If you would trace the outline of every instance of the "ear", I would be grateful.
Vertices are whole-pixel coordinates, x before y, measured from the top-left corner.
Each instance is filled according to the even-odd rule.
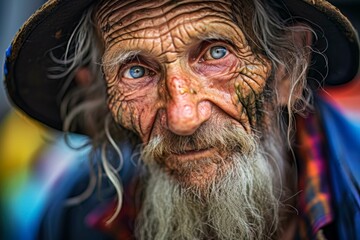
[[[292,89],[294,83],[292,83],[289,74],[284,65],[280,65],[277,69],[275,73],[276,88],[278,94],[277,99],[280,106],[286,106],[289,102],[289,101],[293,102],[297,99],[301,98],[303,89],[299,87]],[[298,23],[291,27],[292,31],[288,35],[288,39],[294,43],[295,47],[306,54],[308,63],[310,60],[310,47],[312,43],[312,32],[309,26],[304,24]],[[286,52],[283,54],[287,54]]]
[[[90,69],[86,67],[82,67],[78,69],[77,68],[74,78],[74,80],[78,86],[82,87],[86,87],[90,85],[92,81],[92,75]]]

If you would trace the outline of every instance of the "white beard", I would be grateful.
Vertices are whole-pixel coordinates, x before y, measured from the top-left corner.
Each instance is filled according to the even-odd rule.
[[[272,138],[261,144],[262,148],[256,139],[246,134],[241,130],[236,130],[232,127],[228,132],[237,137],[236,141],[241,145],[241,149],[250,149],[245,152],[236,152],[219,162],[231,163],[225,171],[221,171],[214,181],[207,184],[205,188],[201,187],[184,185],[175,178],[164,171],[162,167],[156,163],[156,159],[151,159],[151,150],[145,148],[143,156],[148,157],[143,161],[147,164],[148,174],[146,181],[145,195],[141,210],[137,218],[135,234],[138,239],[227,239],[270,239],[277,238],[280,213],[281,200],[288,196],[283,191],[282,183],[286,168],[279,150]]]

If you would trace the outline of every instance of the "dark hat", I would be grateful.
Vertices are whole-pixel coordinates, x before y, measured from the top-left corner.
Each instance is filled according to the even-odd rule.
[[[6,53],[6,61],[4,69],[5,77],[5,84],[11,101],[20,109],[32,117],[56,129],[62,130],[63,121],[60,115],[60,102],[58,96],[66,79],[48,79],[47,74],[50,62],[49,51],[62,44],[66,43],[79,22],[83,12],[97,0],[50,0],[31,16],[17,34]],[[314,28],[318,35],[314,48],[324,50],[328,63],[328,69],[324,70],[324,62],[318,59],[313,59],[313,65],[314,73],[320,73],[327,76],[321,84],[328,85],[338,85],[350,81],[357,74],[359,65],[359,44],[357,34],[350,22],[338,9],[325,0],[275,0],[278,6],[282,7],[280,11],[288,13],[295,17],[307,20]]]

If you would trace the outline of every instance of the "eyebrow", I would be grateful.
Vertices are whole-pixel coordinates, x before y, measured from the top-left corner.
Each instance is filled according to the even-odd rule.
[[[235,40],[233,37],[227,36],[223,34],[221,34],[217,32],[212,31],[210,32],[206,32],[197,37],[198,40],[203,41],[223,41],[227,43],[236,49],[239,47],[235,44]]]
[[[115,70],[117,67],[117,66],[121,65],[138,57],[142,51],[140,50],[130,50],[118,49],[120,50],[116,50],[110,53],[105,54],[102,59],[102,64],[101,62],[102,67],[107,69],[111,71],[111,70]]]
[[[202,34],[201,35],[196,37],[197,39],[205,41],[208,40],[220,40],[232,42],[231,38],[227,36],[222,35],[224,34],[220,34],[217,32],[212,31],[210,32],[206,32]]]

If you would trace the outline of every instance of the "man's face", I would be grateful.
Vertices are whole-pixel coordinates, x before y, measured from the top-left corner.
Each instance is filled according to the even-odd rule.
[[[252,130],[256,125],[258,104],[256,100],[262,93],[271,69],[268,60],[253,53],[248,44],[243,31],[233,21],[230,2],[220,0],[209,2],[153,1],[129,3],[108,1],[99,8],[96,15],[104,46],[104,71],[108,88],[109,108],[116,122],[124,127],[137,133],[145,145],[160,137],[169,143],[168,151],[160,153],[155,161],[169,173],[178,176],[183,172],[182,168],[190,163],[198,174],[188,174],[187,178],[177,178],[189,185],[201,185],[204,181],[213,180],[218,171],[226,168],[223,163],[211,159],[215,156],[227,157],[232,154],[229,149],[222,149],[199,139],[200,133],[205,130],[213,134],[225,126],[236,126],[245,134],[253,134]],[[207,159],[206,164],[202,159]]]

